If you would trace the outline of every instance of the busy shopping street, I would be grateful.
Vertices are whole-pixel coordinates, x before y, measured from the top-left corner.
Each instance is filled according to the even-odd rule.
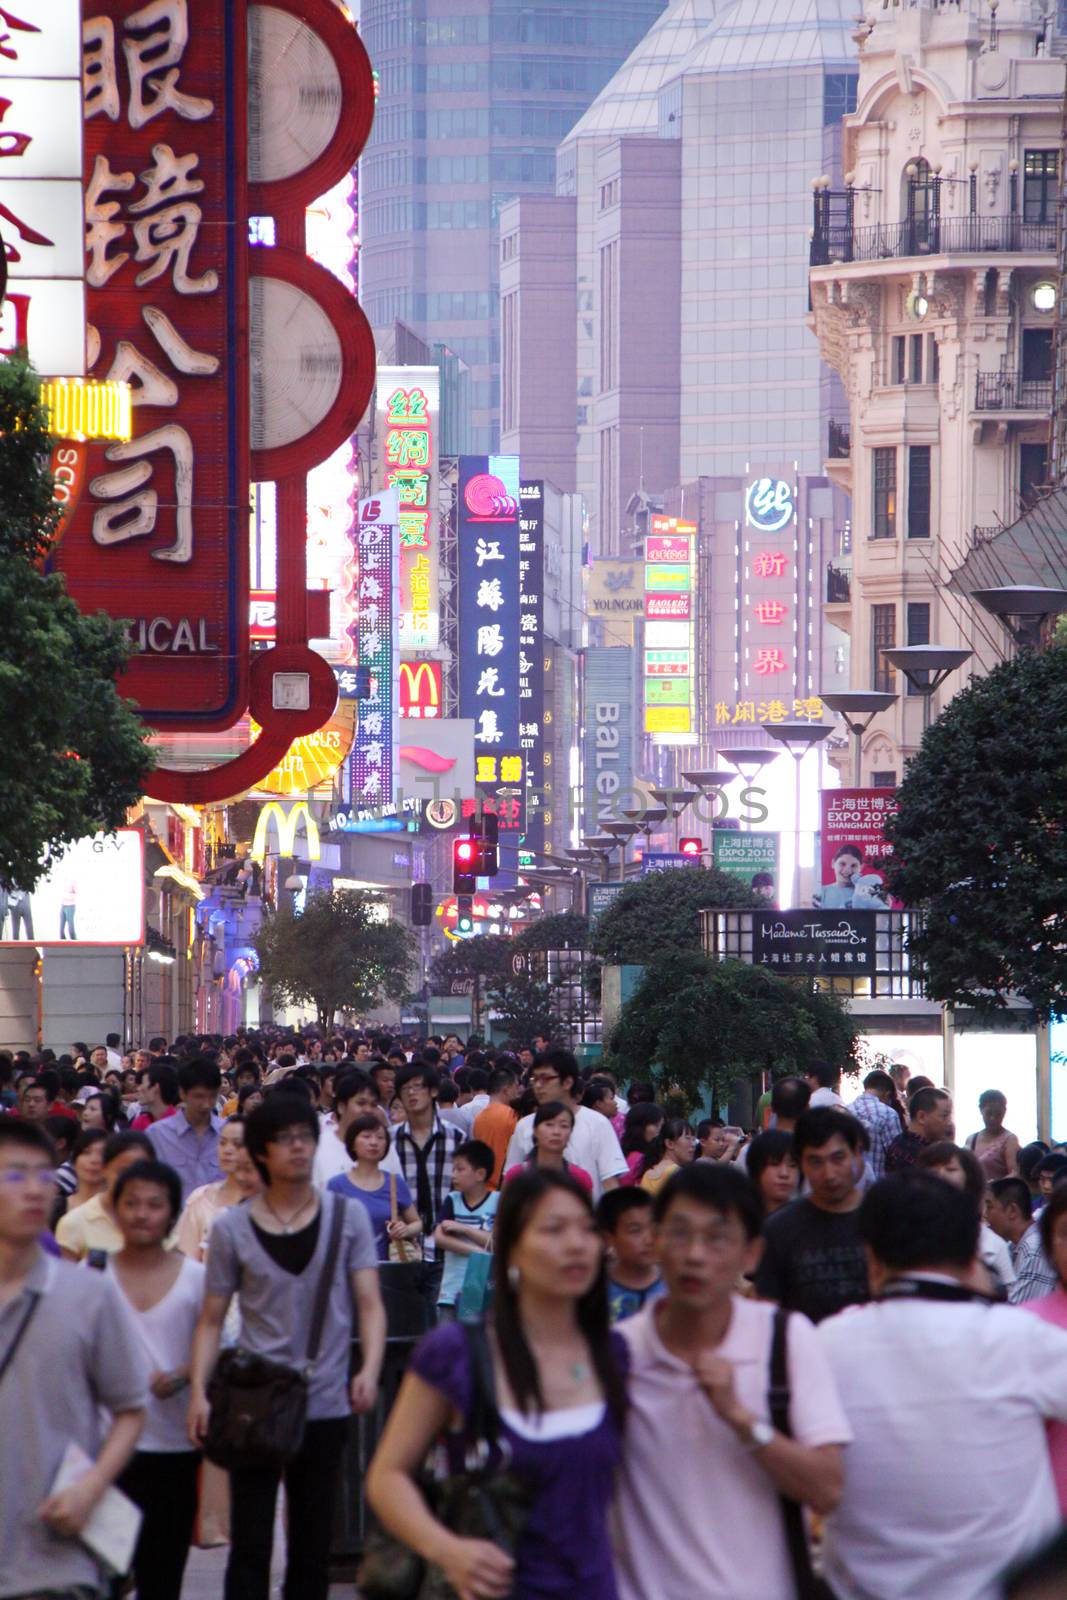
[[[1017,0],[0,0],[0,1600],[1067,1600],[1067,6]]]

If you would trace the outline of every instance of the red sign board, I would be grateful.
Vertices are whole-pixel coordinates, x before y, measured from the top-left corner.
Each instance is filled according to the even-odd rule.
[[[893,855],[893,847],[885,838],[885,822],[897,809],[896,790],[888,787],[860,788],[849,786],[838,790],[822,790],[821,795],[821,883],[816,902],[824,909],[900,909],[904,903],[888,894],[884,882],[885,861]]]
[[[399,713],[402,718],[421,719],[439,719],[443,716],[442,697],[442,667],[438,661],[401,661],[399,672]]]
[[[645,542],[645,558],[647,563],[667,563],[688,565],[692,559],[693,549],[691,537],[685,536],[649,536]]]
[[[127,379],[134,387],[134,433],[130,442],[89,445],[87,488],[54,557],[76,602],[87,614],[100,609],[129,621],[135,652],[120,684],[151,725],[191,729],[229,726],[247,702],[249,592],[247,568],[249,450],[247,345],[246,0],[170,0],[145,7],[141,0],[95,0],[84,28],[85,196],[88,369],[95,378]]]
[[[647,619],[674,620],[689,620],[691,613],[691,596],[687,594],[667,594],[645,593],[645,615]]]

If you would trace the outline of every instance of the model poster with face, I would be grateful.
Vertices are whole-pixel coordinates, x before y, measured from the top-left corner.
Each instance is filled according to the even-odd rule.
[[[903,903],[889,894],[885,886],[885,865],[893,850],[884,835],[885,821],[897,808],[894,788],[848,788],[821,791],[821,886],[813,897],[813,903],[825,910],[902,909]]]
[[[0,944],[27,944],[134,945],[144,943],[144,859],[142,834],[137,828],[122,828],[109,835],[100,834],[71,843],[30,891],[17,884],[0,882]]]

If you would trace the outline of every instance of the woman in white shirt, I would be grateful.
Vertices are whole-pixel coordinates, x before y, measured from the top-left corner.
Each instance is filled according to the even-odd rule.
[[[129,1167],[118,1179],[112,1199],[123,1248],[110,1257],[107,1265],[128,1305],[152,1371],[146,1420],[136,1451],[117,1485],[142,1509],[144,1518],[132,1566],[139,1600],[180,1600],[182,1581],[196,1514],[199,1452],[191,1448],[185,1426],[191,1343],[203,1301],[205,1267],[164,1245],[181,1209],[181,1182],[172,1168],[151,1159]]]

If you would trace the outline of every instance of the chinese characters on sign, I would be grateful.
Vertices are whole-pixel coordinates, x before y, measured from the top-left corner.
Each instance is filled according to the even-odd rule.
[[[695,618],[693,600],[696,577],[696,525],[655,514],[651,519],[652,533],[645,539],[645,567],[644,576],[646,628],[644,674],[644,731],[660,744],[689,744],[695,740]]]
[[[355,620],[350,625],[350,638],[355,647],[353,660],[370,671],[370,695],[360,702],[353,750],[347,768],[345,798],[354,809],[393,803],[398,743],[397,672],[398,650],[397,631],[398,503],[395,489],[376,496],[359,502],[357,519],[353,534],[355,559],[348,572],[347,611]]]
[[[798,545],[795,530],[787,526],[796,522],[797,495],[793,485],[783,479],[767,476],[750,481],[745,494],[745,531],[740,538],[743,555],[743,580],[736,625],[740,678],[739,691],[759,689],[781,701],[799,693],[803,685],[803,641],[798,635]],[[756,536],[774,535],[773,546],[754,543]],[[783,720],[769,716],[758,720]]]
[[[381,482],[386,488],[395,488],[399,497],[400,581],[399,616],[399,646],[404,652],[436,649],[439,643],[439,554],[437,436],[440,376],[436,367],[421,368],[379,368],[377,394]]]
[[[776,699],[765,701],[748,700],[731,703],[721,701],[716,703],[714,710],[714,721],[716,726],[723,726],[746,723],[750,724],[781,723],[787,721],[804,721],[817,722],[822,720],[824,709],[822,700],[817,695],[790,700]]]
[[[81,14],[78,0],[5,0],[0,10],[0,218],[7,264],[7,292],[0,311],[0,356],[24,344],[38,372],[45,377],[77,377],[85,373],[85,309],[83,268],[82,144],[80,30]]]
[[[459,675],[460,717],[474,718],[475,793],[499,813],[501,831],[522,831],[526,771],[520,736],[522,713],[520,698],[520,492],[517,456],[460,457],[458,506],[459,636]],[[519,790],[519,795],[499,795],[500,790]]]
[[[821,887],[816,893],[816,903],[826,910],[867,908],[880,909],[902,909],[903,902],[889,895],[884,886],[884,863],[894,852],[884,835],[885,819],[896,811],[896,791],[891,788],[849,788],[837,790],[823,790],[821,794]]]
[[[876,938],[874,913],[870,911],[838,912],[793,910],[767,914],[753,913],[753,963],[778,969],[785,975],[796,973],[828,975],[845,977],[870,976],[876,971]]]
[[[133,387],[134,427],[130,441],[89,446],[88,491],[60,545],[56,560],[80,609],[123,615],[138,651],[120,682],[150,724],[192,728],[229,725],[246,703],[248,612],[247,232],[232,221],[247,214],[245,145],[247,44],[244,0],[220,6],[213,0],[100,0],[87,6],[83,32],[85,233],[89,369],[97,379],[128,381]]]
[[[525,765],[526,809],[524,844],[537,857],[544,849],[546,827],[551,825],[553,786],[551,771],[545,767],[545,744],[543,733],[545,671],[544,666],[543,605],[544,558],[543,554],[544,486],[542,481],[523,482],[520,487],[520,649],[519,670],[520,692],[520,743]]]
[[[746,886],[763,895],[772,906],[777,905],[779,868],[779,834],[775,832],[743,832],[735,829],[715,828],[712,833],[712,860],[715,868],[741,879]]]

